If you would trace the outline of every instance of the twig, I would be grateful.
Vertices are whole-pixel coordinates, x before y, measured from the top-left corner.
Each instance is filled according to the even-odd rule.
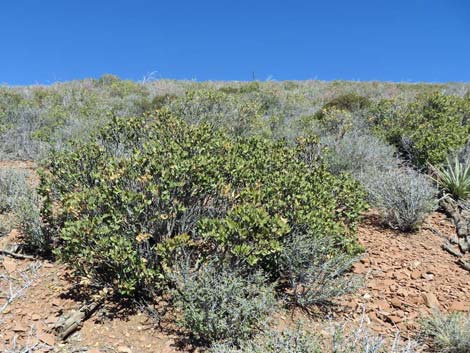
[[[442,248],[454,256],[459,257],[459,258],[463,256],[462,254],[454,249],[449,242],[444,242],[446,243],[442,244]]]
[[[64,340],[73,333],[80,328],[85,320],[86,320],[102,305],[104,300],[97,302],[93,302],[87,305],[83,305],[79,310],[71,314],[66,318],[60,320],[56,323],[55,328],[59,332],[58,337],[60,340]]]
[[[430,226],[427,226],[423,228],[426,229],[430,231],[439,237],[445,239],[446,239],[448,238],[439,231],[439,230],[434,227]]]
[[[21,254],[9,251],[4,249],[0,249],[0,254],[6,255],[9,256],[20,259],[24,259],[33,260],[36,258],[34,256]]]
[[[470,263],[465,261],[461,259],[460,258],[457,262],[462,268],[468,271],[470,271]]]

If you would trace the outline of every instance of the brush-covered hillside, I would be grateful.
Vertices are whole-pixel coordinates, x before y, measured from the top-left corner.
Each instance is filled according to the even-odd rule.
[[[426,84],[334,81],[202,82],[163,80],[134,82],[107,75],[100,78],[60,83],[47,86],[0,87],[0,277],[0,350],[6,352],[107,352],[318,353],[404,353],[427,352],[470,353],[470,84]]]

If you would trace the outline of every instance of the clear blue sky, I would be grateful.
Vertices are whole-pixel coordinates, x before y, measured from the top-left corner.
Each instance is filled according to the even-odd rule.
[[[331,0],[327,1],[269,0],[198,0],[189,1],[111,0],[5,0],[0,2],[0,83],[17,84],[45,83],[90,77],[98,77],[105,73],[112,73],[124,78],[138,80],[155,71],[155,77],[204,80],[251,80],[253,71],[258,80],[318,79],[327,80],[337,79],[407,81],[470,81],[470,0]]]

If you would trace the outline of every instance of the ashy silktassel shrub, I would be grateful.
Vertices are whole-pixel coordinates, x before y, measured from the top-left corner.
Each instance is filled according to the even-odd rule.
[[[422,325],[422,330],[421,334],[434,351],[432,352],[447,353],[466,353],[470,352],[470,317],[468,313],[460,313],[446,314],[435,312],[432,316],[423,320]]]
[[[254,339],[242,343],[239,348],[229,344],[215,344],[210,351],[212,353],[416,353],[420,352],[418,343],[413,341],[403,342],[398,335],[391,341],[370,332],[362,324],[356,328],[347,328],[343,325],[337,325],[333,328],[333,334],[321,336],[312,334],[308,332],[299,325],[296,329],[278,330],[272,330],[261,333]]]
[[[27,195],[28,190],[25,186],[27,185],[27,173],[16,169],[0,169],[0,213],[14,212],[17,207],[19,200]]]
[[[461,162],[457,156],[452,159],[448,158],[445,164],[436,167],[430,166],[435,175],[435,179],[440,187],[446,192],[456,199],[468,199],[470,196],[470,160],[462,161]]]
[[[468,108],[464,100],[455,96],[448,96],[438,93],[420,95],[416,100],[410,103],[404,111],[399,114],[394,114],[378,121],[379,131],[389,142],[397,146],[404,156],[419,167],[426,167],[428,162],[434,165],[442,163],[450,153],[464,146],[469,137],[470,127],[466,122],[466,117]]]
[[[364,320],[356,327],[348,327],[342,324],[335,325],[333,328],[333,334],[330,340],[330,342],[326,341],[327,345],[327,352],[336,353],[417,353],[421,351],[419,343],[415,341],[411,340],[404,342],[399,335],[399,332],[396,333],[394,339],[386,338],[376,334],[367,329],[364,324]]]
[[[187,329],[192,338],[202,344],[207,345],[217,342],[224,342],[237,343],[250,338],[258,331],[266,326],[268,316],[275,310],[276,302],[273,284],[268,284],[265,276],[260,273],[247,275],[232,269],[228,269],[214,263],[207,263],[197,270],[185,268],[171,275],[176,287],[175,298],[177,305],[182,310],[182,316],[179,322],[181,326]]]
[[[269,330],[260,334],[254,339],[243,342],[238,348],[232,344],[225,343],[221,344],[214,344],[211,348],[210,353],[320,353],[325,352],[324,348],[321,346],[319,338],[310,334],[299,327],[295,329],[288,329],[280,331]]]
[[[385,171],[397,167],[399,164],[398,158],[395,157],[396,151],[394,147],[383,142],[379,139],[366,131],[353,130],[346,133],[338,139],[331,135],[328,135],[321,138],[321,142],[327,149],[326,159],[328,163],[329,169],[332,173],[337,174],[344,172],[350,173],[361,181],[363,174],[375,173],[378,171]]]
[[[0,231],[2,235],[6,234],[16,227],[22,231],[24,244],[28,252],[37,253],[47,253],[50,244],[43,235],[41,228],[40,213],[40,204],[38,196],[28,179],[30,176],[29,172],[15,169],[0,170]]]
[[[368,191],[371,206],[377,208],[380,212],[384,223],[394,229],[398,229],[402,231],[413,231],[419,228],[425,217],[437,207],[436,199],[437,191],[427,177],[411,169],[405,168],[401,168],[367,175],[361,180]]]
[[[364,193],[357,182],[347,175],[332,175],[321,160],[312,154],[317,149],[317,143],[311,139],[300,140],[293,146],[284,141],[273,141],[258,137],[234,138],[206,124],[190,125],[163,109],[155,115],[138,118],[116,119],[88,142],[53,154],[42,173],[40,190],[44,200],[42,215],[45,233],[56,245],[58,256],[75,268],[77,275],[87,277],[94,285],[114,288],[121,295],[140,295],[161,288],[165,263],[171,261],[171,253],[182,245],[197,249],[202,259],[208,253],[222,256],[225,262],[247,265],[252,270],[264,269],[274,280],[278,275],[276,261],[283,248],[283,238],[291,234],[295,227],[302,226],[313,237],[332,237],[337,251],[358,252],[354,231],[361,213],[365,208]]]
[[[287,298],[293,304],[308,310],[313,305],[329,304],[332,298],[351,292],[359,288],[361,284],[360,278],[352,275],[345,275],[351,266],[358,258],[344,253],[336,254],[331,238],[314,238],[303,232],[295,233],[285,238],[283,250],[279,258],[280,277],[288,282]]]

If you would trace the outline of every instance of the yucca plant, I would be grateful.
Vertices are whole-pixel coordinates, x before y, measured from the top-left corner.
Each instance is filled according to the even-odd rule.
[[[431,170],[434,172],[436,181],[444,191],[452,195],[456,199],[470,199],[470,161],[461,162],[456,156],[453,160],[448,158],[445,164],[438,167],[431,167]]]

